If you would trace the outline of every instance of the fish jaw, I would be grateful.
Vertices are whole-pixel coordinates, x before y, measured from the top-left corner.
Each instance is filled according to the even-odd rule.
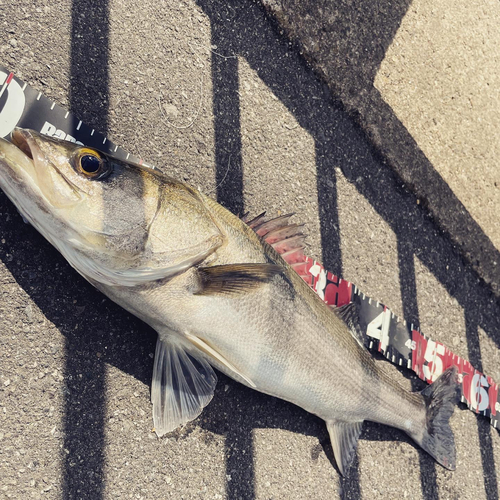
[[[16,128],[12,133],[12,143],[0,138],[0,186],[26,219],[49,239],[49,228],[61,224],[54,224],[55,220],[60,218],[59,209],[66,208],[78,203],[82,198],[76,186],[70,182],[65,177],[40,147],[39,134],[33,131]]]
[[[53,141],[31,130],[16,128],[12,134],[12,143],[32,163],[25,160],[19,164],[28,174],[32,183],[36,184],[44,197],[53,209],[69,207],[81,201],[82,197],[80,189],[63,174],[59,165],[68,153],[68,146],[63,143]],[[17,159],[21,156],[17,154]]]
[[[56,222],[57,214],[40,188],[38,184],[35,164],[32,158],[25,153],[25,149],[18,148],[15,144],[0,138],[0,186],[7,196],[17,208],[23,217],[30,223],[47,239],[54,244],[63,234],[57,229],[61,226]]]

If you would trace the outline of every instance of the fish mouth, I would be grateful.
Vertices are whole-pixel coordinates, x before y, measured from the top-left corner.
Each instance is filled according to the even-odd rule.
[[[16,128],[11,132],[11,143],[0,139],[0,160],[9,167],[9,179],[4,179],[5,183],[14,182],[19,190],[29,192],[35,196],[41,197],[53,208],[65,208],[73,205],[81,200],[80,189],[63,174],[55,162],[51,159],[49,154],[45,151],[47,144],[51,143],[55,146],[60,146],[61,142],[55,140],[28,129]]]
[[[19,128],[15,128],[11,134],[11,142],[21,151],[29,158],[33,161],[32,149],[29,141],[33,141],[33,137],[29,131],[24,129]]]
[[[32,152],[26,136],[26,131],[19,129],[15,129],[11,135],[12,139],[11,142],[4,139],[0,138],[0,187],[5,191],[26,192],[32,186],[36,185],[36,175]]]

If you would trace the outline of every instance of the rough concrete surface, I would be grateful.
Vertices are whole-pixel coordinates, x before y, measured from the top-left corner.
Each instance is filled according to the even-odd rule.
[[[235,211],[297,212],[296,220],[307,223],[309,238],[308,254],[323,260],[327,268],[358,284],[364,292],[382,302],[488,374],[500,380],[500,304],[490,288],[415,195],[409,191],[373,144],[306,64],[259,4],[245,1],[63,1],[0,2],[0,63],[122,146],[170,174],[204,190]],[[366,422],[354,465],[345,479],[338,477],[324,422],[292,405],[250,390],[220,375],[215,397],[197,420],[160,440],[153,435],[149,391],[156,334],[89,286],[33,228],[23,223],[14,206],[0,192],[0,498],[151,499],[260,499],[405,498],[498,499],[500,436],[485,419],[460,406],[451,419],[457,442],[457,471],[446,472],[399,431]],[[379,360],[409,388],[420,389],[425,384]]]
[[[404,17],[375,78],[375,86],[414,138],[429,160],[496,247],[500,250],[500,230],[498,222],[500,207],[500,169],[498,163],[500,152],[500,34],[500,4],[495,1],[462,2],[415,0]]]
[[[408,0],[385,1],[339,0],[328,2],[316,0],[261,0],[287,34],[293,39],[316,72],[327,84],[349,113],[361,126],[377,151],[428,208],[441,228],[448,233],[470,263],[490,285],[496,294],[500,296],[500,237],[496,214],[500,211],[500,172],[496,161],[500,138],[499,62],[498,25],[500,6],[495,0],[484,2]]]

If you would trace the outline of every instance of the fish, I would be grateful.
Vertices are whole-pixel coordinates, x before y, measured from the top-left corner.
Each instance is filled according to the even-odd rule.
[[[234,215],[205,194],[156,170],[118,159],[95,149],[48,137],[31,130],[15,128],[10,141],[0,139],[0,186],[22,215],[64,256],[74,269],[101,292],[152,327],[158,333],[152,377],[151,396],[154,429],[160,437],[195,419],[212,399],[217,381],[216,369],[251,389],[291,402],[325,421],[340,474],[348,473],[365,419],[401,429],[445,468],[455,470],[456,452],[450,420],[457,402],[459,390],[457,367],[448,367],[436,381],[420,392],[408,392],[395,377],[386,373],[362,344],[357,307],[353,303],[334,311],[317,296],[293,268],[304,245],[300,225],[291,223],[289,214],[266,221],[263,215],[251,219]]]

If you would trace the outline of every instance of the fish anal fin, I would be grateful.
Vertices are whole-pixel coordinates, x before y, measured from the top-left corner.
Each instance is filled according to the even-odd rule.
[[[352,461],[353,460],[356,447],[362,428],[363,421],[353,422],[349,422],[338,420],[330,420],[326,422],[336,462],[342,476],[344,475]]]
[[[251,388],[257,388],[253,381],[238,369],[230,362],[224,356],[208,343],[202,339],[196,336],[186,332],[186,338],[195,346],[201,351],[211,358],[215,361],[221,364],[229,370],[245,381]]]
[[[245,292],[269,281],[282,270],[280,266],[272,264],[260,263],[252,263],[250,264],[235,264],[215,266],[211,267],[199,268],[198,273],[200,280],[199,289],[194,292],[197,295],[226,294]]]
[[[153,419],[155,432],[159,437],[196,418],[207,404],[211,401],[217,381],[216,374],[208,362],[187,343],[187,348],[179,342],[173,340],[172,342],[163,340],[158,337],[155,355],[151,393],[151,399],[153,406]],[[174,340],[176,334],[171,334]]]

